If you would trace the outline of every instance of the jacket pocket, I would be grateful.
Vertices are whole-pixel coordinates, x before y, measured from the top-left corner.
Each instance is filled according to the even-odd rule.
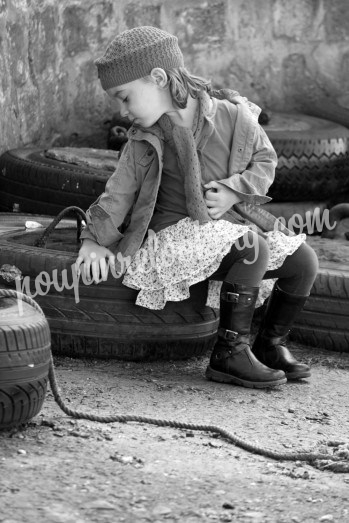
[[[149,144],[145,151],[140,157],[136,159],[136,163],[144,167],[147,167],[154,159],[155,152],[153,146]]]

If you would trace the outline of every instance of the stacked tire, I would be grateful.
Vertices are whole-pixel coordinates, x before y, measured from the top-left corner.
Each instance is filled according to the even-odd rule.
[[[0,430],[7,429],[27,422],[39,413],[43,404],[47,390],[48,374],[51,355],[50,348],[50,332],[48,323],[42,311],[35,301],[23,294],[18,293],[12,290],[1,288],[0,293]]]
[[[278,163],[274,182],[269,191],[268,195],[278,202],[294,202],[327,201],[349,191],[349,129],[331,121],[301,114],[276,113],[271,115],[270,120],[264,128],[278,156]]]
[[[54,353],[82,356],[113,357],[139,360],[146,359],[186,357],[203,353],[211,346],[218,320],[216,312],[204,306],[205,283],[193,287],[193,294],[188,303],[168,304],[164,312],[148,312],[134,305],[136,292],[126,288],[118,281],[114,279],[94,288],[80,287],[81,302],[77,305],[71,292],[51,293],[37,298],[50,320]],[[264,128],[278,154],[275,180],[268,193],[274,200],[263,207],[276,216],[284,218],[287,226],[296,214],[302,225],[293,224],[294,232],[320,233],[323,220],[319,220],[319,227],[315,218],[336,203],[349,201],[349,129],[334,122],[300,114],[272,113]],[[55,215],[71,204],[86,210],[103,191],[111,171],[72,164],[52,159],[44,149],[16,149],[0,155],[0,190],[2,194],[0,210],[10,212],[17,203],[21,211]],[[294,339],[333,350],[348,351],[348,334],[347,325],[348,275],[347,268],[334,263],[330,267],[321,263],[320,270],[309,300],[293,332]],[[42,268],[52,273],[56,263],[63,270],[73,263],[76,254],[47,249],[39,251],[25,244],[21,245],[19,238],[3,237],[0,247],[0,262],[17,264],[24,274],[34,279]],[[119,325],[118,329],[111,328],[110,320]]]
[[[17,208],[24,213],[35,213],[51,215],[56,215],[68,206],[77,206],[85,210],[91,205],[104,190],[107,181],[113,172],[104,168],[102,163],[100,168],[60,161],[49,156],[46,150],[34,148],[25,149],[21,148],[7,151],[0,156],[0,211],[7,212]]]
[[[216,310],[206,306],[207,282],[201,282],[191,287],[190,298],[181,302],[168,302],[163,310],[151,310],[135,305],[137,291],[124,286],[120,277],[109,276],[108,280],[97,285],[74,280],[74,266],[79,246],[77,242],[76,228],[56,228],[45,246],[39,247],[34,245],[42,235],[42,229],[28,230],[18,229],[0,234],[0,270],[4,263],[10,267],[15,267],[21,274],[20,289],[33,296],[44,312],[50,325],[53,354],[80,357],[111,358],[136,361],[163,359],[184,359],[205,354],[213,347],[218,325],[218,315]],[[39,289],[37,284],[39,280],[46,284]],[[13,288],[15,283],[8,280],[7,285]],[[53,283],[47,286],[48,281]]]
[[[349,274],[348,265],[334,263],[328,262],[327,264],[323,262],[321,266],[309,297],[290,334],[291,339],[303,344],[338,352],[349,353]]]

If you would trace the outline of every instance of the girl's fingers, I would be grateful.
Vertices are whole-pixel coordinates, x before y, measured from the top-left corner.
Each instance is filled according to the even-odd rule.
[[[217,197],[217,193],[215,193],[207,192],[205,196],[205,199],[208,201],[213,202],[217,202],[219,198]]]
[[[207,200],[206,199],[206,203],[207,207],[212,208],[216,206],[216,202],[215,201]]]
[[[221,215],[222,213],[216,209],[217,210],[211,209],[209,209],[208,211],[208,215],[209,214],[211,218],[216,219],[218,219]]]
[[[83,262],[84,261],[82,256],[78,256],[76,260],[74,265],[75,267],[76,272],[80,272],[79,271],[80,266]]]
[[[218,190],[214,188],[210,188],[205,191],[205,197],[208,198],[217,198],[218,192]]]
[[[86,281],[90,281],[91,279],[91,260],[87,259],[86,261],[85,259],[83,266],[83,270]]]
[[[92,278],[97,284],[100,280],[100,265],[98,260],[94,260],[91,265],[92,271]]]
[[[213,190],[218,188],[220,184],[219,183],[215,181],[211,181],[204,185],[204,188],[209,190],[212,189],[213,189]]]
[[[86,281],[90,282],[92,280],[97,283],[101,281],[105,281],[107,279],[108,275],[109,266],[115,269],[115,255],[110,251],[105,252],[105,257],[100,257],[94,252],[93,252],[86,256],[79,255],[76,260],[74,264],[75,270],[79,276],[82,272]],[[108,258],[108,264],[106,259],[106,258]]]
[[[109,264],[112,269],[115,269],[115,256],[114,254],[110,254],[108,258]]]
[[[102,281],[106,281],[108,274],[108,269],[107,265],[106,260],[105,258],[101,258],[99,262],[100,272],[101,279]]]

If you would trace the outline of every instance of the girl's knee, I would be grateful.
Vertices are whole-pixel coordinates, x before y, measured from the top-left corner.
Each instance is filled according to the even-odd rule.
[[[300,253],[302,257],[302,267],[304,272],[311,276],[314,276],[314,280],[319,270],[319,262],[318,257],[314,249],[307,244],[303,243],[300,248]]]

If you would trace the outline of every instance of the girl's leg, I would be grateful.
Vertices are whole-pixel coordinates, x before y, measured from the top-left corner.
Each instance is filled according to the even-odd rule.
[[[318,259],[313,249],[306,244],[302,244],[295,253],[287,257],[283,265],[279,269],[267,272],[264,278],[278,278],[271,295],[268,300],[266,310],[258,333],[253,346],[252,350],[259,360],[270,367],[276,369],[282,369],[288,379],[296,379],[310,376],[310,370],[308,366],[297,361],[292,355],[285,345],[285,339],[291,328],[297,316],[302,309],[306,301],[317,274],[318,268]]]
[[[262,280],[266,272],[269,259],[269,249],[265,240],[256,233],[250,231],[237,240],[232,247],[230,252],[225,256],[216,272],[210,276],[210,279],[223,281],[223,286],[225,283],[234,284],[240,284],[253,287],[259,287]]]
[[[319,266],[318,258],[314,250],[308,245],[308,244],[303,243],[292,255],[288,256],[281,267],[273,271],[267,271],[262,279],[278,278],[277,284],[280,289],[287,293],[294,295],[308,296],[309,295],[317,274]]]
[[[206,371],[207,378],[220,382],[233,383],[244,386],[262,388],[285,383],[286,379],[283,371],[271,369],[260,363],[250,350],[250,329],[261,280],[265,273],[269,257],[268,247],[264,239],[254,233],[250,232],[234,244],[229,254],[225,257],[216,273],[209,278],[223,279],[220,300],[220,322],[218,332],[218,339],[210,359],[210,363]]]

